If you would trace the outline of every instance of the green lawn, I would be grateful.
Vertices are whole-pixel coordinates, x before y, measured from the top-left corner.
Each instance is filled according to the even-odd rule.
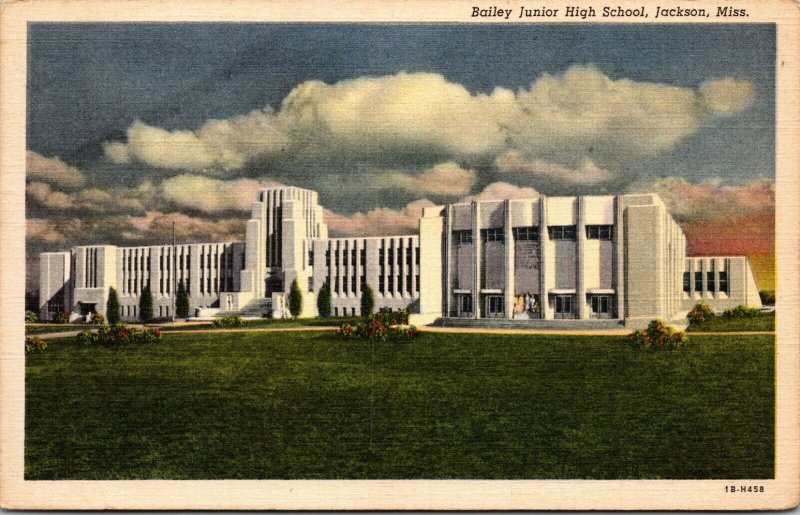
[[[88,329],[93,329],[98,326],[83,324],[25,324],[25,335],[33,335],[49,333],[69,332],[74,331],[80,331]]]
[[[166,335],[158,345],[114,349],[78,346],[72,338],[52,340],[46,352],[27,357],[25,479],[493,478],[773,478],[774,459],[774,345],[772,336],[695,336],[683,351],[654,353],[630,350],[623,337],[425,334],[411,344],[376,344],[339,340],[331,333],[219,333]]]
[[[268,318],[244,320],[242,327],[246,328],[255,327],[309,327],[332,326],[338,326],[346,322],[353,323],[361,319],[358,317],[336,317],[320,318],[279,319]],[[166,325],[162,327],[162,331],[171,331],[204,330],[215,329],[210,321],[208,323],[185,325],[178,324],[174,326]]]
[[[756,317],[726,318],[719,316],[705,322],[696,324],[692,323],[687,329],[688,332],[735,332],[758,331],[775,331],[775,312],[769,313],[759,313]]]

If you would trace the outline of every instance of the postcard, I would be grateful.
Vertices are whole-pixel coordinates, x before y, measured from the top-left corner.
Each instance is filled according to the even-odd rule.
[[[797,506],[800,491],[798,314],[800,17],[796,3],[787,1],[610,2],[408,1],[146,1],[46,0],[5,2],[0,11],[0,239],[1,372],[0,377],[0,505],[15,509],[266,509],[275,510],[784,509]]]

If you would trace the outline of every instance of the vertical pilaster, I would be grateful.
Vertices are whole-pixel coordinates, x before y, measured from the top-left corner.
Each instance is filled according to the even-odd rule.
[[[577,318],[582,319],[586,319],[590,317],[586,308],[585,271],[585,242],[586,238],[585,229],[585,221],[586,217],[585,198],[579,195],[576,199],[576,216],[577,220],[576,235],[576,296]]]
[[[473,305],[473,318],[480,318],[481,308],[480,302],[481,298],[480,292],[481,288],[480,280],[481,276],[482,262],[481,256],[482,252],[482,244],[480,232],[480,204],[474,200],[471,205],[472,225],[473,259],[474,266],[473,269],[472,287]]]
[[[453,244],[452,239],[453,213],[453,209],[452,205],[447,205],[445,212],[444,227],[445,257],[443,274],[443,278],[445,285],[444,292],[445,296],[444,301],[444,316],[448,317],[453,315],[452,304],[453,300],[452,289],[452,282],[451,271],[453,270],[452,261],[452,248]]]
[[[515,244],[513,238],[511,208],[511,201],[507,198],[504,202],[504,248],[505,252],[504,269],[504,277],[505,281],[504,292],[504,317],[508,319],[513,318],[513,310],[515,298],[514,283],[515,272],[514,267],[514,260]]]
[[[548,295],[548,278],[546,262],[547,256],[547,252],[546,245],[549,240],[547,210],[547,198],[543,196],[538,199],[540,212],[539,221],[539,252],[540,292],[540,297],[541,315],[543,319],[553,319],[553,311],[550,305]]]
[[[622,319],[625,318],[625,303],[626,291],[624,285],[624,271],[625,267],[624,256],[623,235],[624,225],[622,197],[617,195],[614,199],[614,218],[615,222],[614,229],[614,269],[613,282],[615,290],[616,300],[616,318]]]

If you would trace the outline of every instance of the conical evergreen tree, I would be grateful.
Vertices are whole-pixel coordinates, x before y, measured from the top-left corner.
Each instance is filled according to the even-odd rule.
[[[301,291],[298,283],[296,278],[292,283],[290,288],[290,292],[288,300],[289,306],[289,311],[295,319],[301,313],[302,309],[303,300]]]
[[[330,284],[326,281],[320,289],[317,300],[317,305],[319,316],[324,317],[328,317],[331,315],[332,307],[332,302]]]
[[[372,289],[368,284],[364,284],[362,288],[361,301],[361,316],[365,317],[370,315],[373,311],[374,307],[374,294]]]
[[[153,299],[149,284],[147,284],[141,292],[139,306],[139,318],[142,323],[148,323],[152,321],[153,317]]]
[[[189,299],[188,294],[185,288],[183,280],[181,280],[178,286],[178,290],[176,296],[176,318],[188,318],[189,310]]]
[[[116,324],[120,322],[120,311],[121,313],[119,298],[116,289],[110,286],[109,293],[106,308],[106,316],[107,322],[111,325]]]

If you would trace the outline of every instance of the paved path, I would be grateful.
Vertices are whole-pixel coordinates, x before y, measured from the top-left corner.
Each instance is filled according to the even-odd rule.
[[[418,328],[420,332],[435,333],[510,334],[551,335],[592,336],[622,336],[630,334],[631,330],[622,329],[606,330],[590,330],[522,329],[475,328],[439,327],[423,326]],[[334,326],[308,326],[274,327],[265,327],[221,328],[197,329],[178,329],[163,331],[163,334],[184,333],[197,333],[220,332],[230,333],[241,332],[296,332],[319,331],[333,331],[338,328]],[[690,336],[738,336],[775,335],[773,331],[751,331],[749,332],[708,332],[686,333]],[[77,336],[80,331],[47,333],[31,335],[42,339]],[[131,325],[133,327],[144,328],[140,325]],[[88,331],[93,328],[87,327]]]

